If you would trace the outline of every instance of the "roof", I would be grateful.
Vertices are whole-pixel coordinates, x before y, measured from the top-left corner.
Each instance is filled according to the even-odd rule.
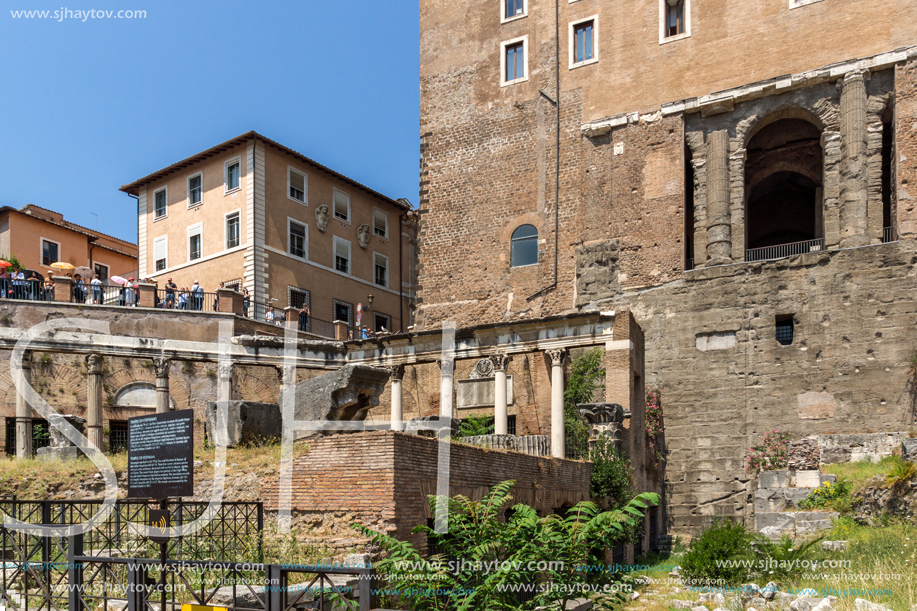
[[[252,139],[258,139],[272,146],[320,169],[390,203],[395,206],[408,210],[413,209],[408,200],[391,198],[319,163],[304,155],[254,131],[250,131],[215,146],[155,172],[121,187],[120,190],[131,195],[138,196],[140,188],[205,159],[222,153],[242,143]]]
[[[20,214],[27,217],[72,231],[84,235],[93,240],[97,239],[102,236],[134,246],[134,244],[121,239],[98,232],[93,232],[81,226],[66,221],[62,222],[57,222],[41,216],[30,214],[14,207],[4,206],[0,208],[0,214],[10,212]],[[132,253],[126,252],[101,244],[97,243],[93,246],[121,254],[135,259],[139,256]],[[44,208],[40,209],[52,212],[54,212]],[[40,207],[32,205],[34,207],[41,208]]]
[[[62,224],[46,218],[30,214],[26,209],[30,207],[45,211],[55,215],[59,215],[63,218],[62,214],[44,207],[33,204],[29,204],[18,211],[29,216],[43,220],[66,227],[87,235],[94,236],[101,236],[133,246],[137,246],[136,244],[127,240],[98,231],[90,229],[75,223],[63,219]]]

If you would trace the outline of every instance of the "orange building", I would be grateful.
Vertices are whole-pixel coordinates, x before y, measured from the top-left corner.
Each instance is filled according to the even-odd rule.
[[[132,243],[65,221],[62,214],[33,205],[28,205],[18,210],[11,207],[0,207],[0,257],[14,257],[27,269],[35,270],[47,276],[50,264],[60,261],[79,267],[85,266],[95,270],[103,281],[114,275],[133,274],[137,269],[137,246]]]

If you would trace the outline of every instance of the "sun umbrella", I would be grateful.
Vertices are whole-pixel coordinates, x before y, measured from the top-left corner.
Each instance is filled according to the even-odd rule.
[[[118,276],[113,276],[109,278],[109,282],[114,283],[112,284],[122,285],[122,286],[128,283],[128,280],[122,277]]]
[[[0,260],[0,268],[4,268],[12,266],[12,263],[9,262],[4,260]]]
[[[55,262],[50,265],[51,268],[56,270],[63,271],[71,271],[75,269],[74,265],[64,262]]]
[[[91,279],[95,275],[94,271],[90,268],[86,266],[79,266],[74,269],[74,276],[79,275],[84,279]]]

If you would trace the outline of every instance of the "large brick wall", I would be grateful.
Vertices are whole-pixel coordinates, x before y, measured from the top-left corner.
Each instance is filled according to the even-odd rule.
[[[294,461],[292,510],[296,519],[320,527],[326,521],[338,521],[345,515],[357,522],[413,542],[422,550],[426,549],[426,538],[410,532],[415,525],[425,524],[431,516],[426,498],[436,492],[438,441],[429,438],[387,431],[350,435],[339,435],[310,440],[308,453]],[[450,495],[461,494],[479,500],[492,485],[510,479],[517,480],[513,495],[514,501],[529,504],[545,515],[589,498],[591,463],[543,458],[512,452],[485,449],[459,444],[450,444]],[[271,485],[265,497],[266,507],[270,512],[277,509],[278,485]]]

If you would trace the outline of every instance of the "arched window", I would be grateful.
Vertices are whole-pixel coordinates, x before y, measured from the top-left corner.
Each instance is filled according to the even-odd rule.
[[[531,265],[538,263],[538,231],[533,225],[522,225],[513,232],[511,240],[511,267],[517,267]]]

